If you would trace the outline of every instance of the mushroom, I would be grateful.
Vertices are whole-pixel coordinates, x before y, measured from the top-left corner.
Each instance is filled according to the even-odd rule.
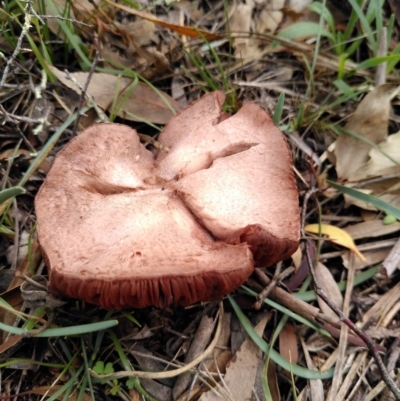
[[[186,305],[214,299],[232,291],[245,281],[256,265],[268,266],[288,257],[296,250],[299,240],[299,221],[298,198],[289,150],[285,139],[264,110],[255,104],[247,103],[236,115],[228,116],[221,109],[224,98],[222,91],[206,95],[171,119],[159,137],[159,141],[169,148],[169,152],[160,151],[155,156],[142,145],[135,130],[121,124],[101,124],[92,126],[73,139],[57,156],[51,169],[35,200],[38,223],[38,238],[50,273],[49,290],[55,296],[62,294],[110,309],[115,308],[175,305]]]

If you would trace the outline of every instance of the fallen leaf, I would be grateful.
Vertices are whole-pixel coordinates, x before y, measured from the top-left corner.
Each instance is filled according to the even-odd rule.
[[[227,366],[226,373],[224,379],[224,388],[218,384],[217,391],[228,393],[231,400],[246,400],[251,398],[253,388],[255,382],[260,355],[260,351],[258,347],[250,338],[246,338],[246,339]],[[220,401],[225,398],[219,396],[212,390],[205,392],[200,398],[199,401]],[[255,328],[255,330],[261,337],[264,331],[265,327],[270,315],[266,315]]]
[[[343,297],[332,274],[328,268],[322,263],[318,262],[315,267],[315,273],[317,277],[319,283],[321,287],[328,296],[331,301],[340,309],[342,309],[343,303]],[[316,297],[320,308],[323,313],[331,317],[336,319],[337,315],[333,311],[320,297]]]
[[[374,238],[387,235],[392,234],[400,230],[400,222],[395,222],[389,225],[384,224],[383,220],[376,219],[372,220],[363,222],[346,227],[344,231],[348,233],[351,237],[354,240],[366,238]]]
[[[392,99],[399,93],[400,88],[391,84],[385,84],[377,87],[365,96],[345,126],[346,130],[354,133],[370,142],[368,143],[349,134],[343,133],[339,136],[335,143],[336,169],[338,176],[342,179],[347,179],[368,160],[368,154],[372,147],[371,143],[376,144],[380,143],[386,138]]]
[[[292,323],[286,323],[283,328],[279,334],[279,352],[285,359],[289,360],[292,364],[297,364],[298,360],[298,344],[294,326]],[[291,377],[291,373],[287,371],[283,371],[283,373],[289,380]]]
[[[138,82],[127,99],[125,99],[126,93],[133,81],[131,79],[104,73],[94,73],[90,81],[87,92],[92,97],[99,107],[112,113],[116,113],[121,117],[133,121],[146,121],[161,124],[165,124],[174,114],[173,110],[176,112],[181,110],[181,106],[167,94],[157,90],[157,92],[144,83]],[[66,78],[66,74],[52,66],[48,66],[51,71],[64,85],[80,94],[81,90],[70,80]],[[89,73],[81,72],[69,74],[83,87],[85,85]]]
[[[349,181],[358,181],[373,177],[379,177],[388,174],[396,173],[400,172],[400,132],[390,135],[382,142],[378,144],[380,150],[373,148],[369,151],[369,158],[368,162],[359,167],[354,173],[349,176]]]
[[[33,394],[46,396],[46,397],[55,395],[58,391],[62,389],[63,385],[53,385],[49,386],[45,386],[37,387],[25,393],[28,394]],[[85,393],[82,395],[75,391],[68,397],[68,401],[75,401],[79,399],[85,401],[89,401],[93,399],[87,394]],[[62,401],[65,397],[65,392],[61,392],[60,394],[56,395],[55,399]]]
[[[284,16],[283,11],[285,4],[285,0],[272,0],[274,1],[265,2],[263,9],[259,13],[256,20],[256,34],[274,33],[280,25],[282,21]]]
[[[278,377],[277,370],[274,362],[269,360],[268,365],[267,374],[268,386],[272,401],[279,401],[281,400],[281,396],[279,388]],[[287,372],[285,371],[285,373],[289,373]]]
[[[249,33],[249,35],[244,35],[234,39],[233,44],[235,50],[234,54],[235,58],[242,60],[251,59],[260,56],[259,47],[259,40],[250,36],[251,28],[253,21],[252,15],[255,5],[253,0],[248,0],[243,3],[239,2],[237,3],[233,3],[229,9],[229,13],[230,17],[228,26],[230,32],[234,32]]]
[[[364,262],[358,259],[353,259],[350,251],[346,252],[341,256],[343,265],[348,269],[351,264],[355,270],[359,270],[369,266],[375,265],[383,261],[389,254],[392,247],[386,247],[379,249],[374,249],[362,252],[365,257],[365,261]]]
[[[301,264],[302,259],[303,255],[302,256],[302,251],[301,247],[298,247],[294,254],[291,255],[291,258],[295,267],[295,272],[297,272]]]
[[[325,224],[310,224],[304,227],[307,232],[315,234],[320,234],[328,236],[329,240],[336,244],[343,246],[351,250],[363,261],[365,261],[365,259],[361,252],[357,248],[351,236],[345,231],[337,227],[331,225]]]
[[[293,274],[286,280],[283,283],[289,291],[293,291],[300,287],[309,273],[309,268],[308,261],[306,255],[304,255],[301,261],[300,265],[296,270],[294,274]],[[307,248],[309,253],[311,260],[315,260],[315,246],[310,243],[306,243],[306,250]]]
[[[14,156],[14,149],[7,149],[0,153],[0,161],[5,160],[10,160],[13,156],[16,158],[22,155],[26,157],[31,157],[31,152],[25,149],[19,148],[15,154]]]

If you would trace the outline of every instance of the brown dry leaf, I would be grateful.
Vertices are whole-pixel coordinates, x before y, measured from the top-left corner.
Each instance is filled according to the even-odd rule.
[[[267,373],[268,387],[271,395],[272,401],[281,401],[281,397],[279,387],[277,371],[275,364],[271,360],[270,362],[269,360]]]
[[[199,29],[194,28],[187,26],[183,26],[169,23],[158,18],[148,13],[143,12],[132,8],[127,7],[121,4],[116,3],[109,0],[103,0],[106,2],[114,6],[131,14],[139,17],[160,26],[165,27],[182,35],[194,38],[202,37],[208,40],[212,40],[221,39],[220,35],[215,34]]]
[[[358,181],[373,177],[377,177],[400,172],[400,132],[390,135],[382,142],[379,143],[379,147],[382,151],[382,152],[375,148],[372,148],[369,153],[369,158],[368,162],[359,167],[354,173],[349,176],[349,180],[354,181]],[[394,161],[393,161],[387,156],[390,156]],[[395,164],[395,160],[398,164]]]
[[[340,309],[342,309],[343,303],[343,298],[342,294],[339,289],[336,282],[329,269],[323,264],[319,262],[315,268],[315,272],[319,283],[321,287],[328,296],[333,303]],[[337,318],[336,314],[333,311],[323,300],[318,297],[317,299],[321,310],[324,314],[328,315],[333,318]]]
[[[297,364],[298,360],[298,347],[297,338],[293,324],[289,323],[286,323],[283,328],[279,334],[279,353],[293,364]]]
[[[161,124],[165,124],[174,114],[172,110],[178,111],[181,110],[181,106],[167,94],[160,91],[162,97],[147,85],[139,82],[133,90],[130,96],[124,101],[125,92],[132,83],[131,79],[103,73],[94,73],[90,82],[87,92],[102,109],[107,110],[114,113],[118,111],[118,116],[133,121],[146,121]],[[66,78],[66,74],[53,66],[49,66],[51,71],[64,85],[80,94],[81,90],[70,80]],[[70,74],[83,88],[88,77],[88,73],[80,72]],[[116,101],[114,101],[117,95],[119,93]],[[118,106],[122,103],[121,107]],[[113,108],[113,102],[115,107]]]
[[[346,130],[356,133],[366,139],[376,144],[380,143],[386,138],[392,99],[398,94],[400,88],[391,84],[385,84],[377,87],[365,96],[345,126]],[[336,170],[340,179],[347,179],[368,160],[368,154],[372,147],[371,145],[359,139],[344,133],[338,137],[335,144]]]
[[[0,161],[9,159],[13,156],[14,152],[14,149],[7,149],[0,153]],[[32,156],[31,155],[31,152],[25,149],[19,148],[15,155],[15,158],[22,155],[28,157]]]
[[[245,60],[257,58],[260,54],[258,47],[259,47],[259,39],[251,38],[250,35],[254,22],[252,16],[255,5],[254,0],[248,0],[244,3],[239,2],[232,4],[229,10],[230,19],[229,22],[229,31],[235,33],[240,33],[242,37],[234,39],[235,57],[241,60]]]
[[[298,360],[298,346],[297,337],[295,331],[294,325],[290,323],[286,323],[283,328],[279,334],[279,351],[282,356],[293,364],[297,364]],[[286,377],[291,378],[291,373],[287,371],[283,371]]]
[[[283,9],[285,6],[286,0],[271,0],[266,2],[263,8],[260,12],[256,20],[256,33],[261,34],[269,33],[273,33],[277,30],[283,19]]]
[[[215,367],[215,362],[220,354],[225,352],[230,340],[231,335],[231,331],[230,327],[231,323],[231,317],[232,317],[231,313],[225,313],[223,319],[222,324],[222,328],[221,333],[218,339],[217,345],[211,355],[206,358],[203,363],[207,368],[211,372],[215,372],[220,371],[225,372],[225,366],[218,366],[218,371],[216,365]]]
[[[216,390],[221,393],[225,393],[225,398],[221,398],[212,390],[205,393],[200,397],[199,401],[220,401],[223,399],[233,400],[237,401],[250,399],[255,382],[260,355],[260,351],[258,347],[250,338],[246,338],[246,339],[227,366],[223,388],[220,384]],[[266,315],[255,328],[258,335],[262,336],[265,326],[269,319],[269,315]]]
[[[53,395],[63,387],[62,385],[53,385],[49,386],[45,386],[37,387],[31,390],[26,392],[26,394],[33,394],[47,396],[51,396]],[[84,401],[91,401],[92,399],[88,394],[84,393],[83,394],[83,398],[80,398],[78,392],[73,392],[68,398],[69,401],[74,401],[78,400],[78,398],[82,399]],[[64,399],[65,394],[66,393],[62,392],[55,398],[60,401]]]
[[[351,263],[353,264],[353,268],[357,270],[363,269],[365,267],[374,265],[383,261],[389,254],[392,246],[386,247],[379,249],[375,249],[362,252],[366,259],[364,262],[359,259],[353,259],[351,252],[345,252],[342,256],[342,262],[344,266],[348,269]],[[399,266],[400,268],[400,263]]]
[[[382,220],[378,219],[374,220],[366,221],[360,223],[349,226],[343,229],[355,240],[366,238],[374,238],[395,233],[395,232],[400,231],[400,222],[394,222],[393,224],[385,225]]]

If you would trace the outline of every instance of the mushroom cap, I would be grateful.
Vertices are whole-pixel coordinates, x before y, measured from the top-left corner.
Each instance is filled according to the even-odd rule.
[[[235,115],[226,119],[221,107],[224,97],[223,93],[215,92],[204,96],[170,120],[158,139],[171,150],[155,156],[142,145],[135,130],[121,124],[101,124],[90,127],[75,138],[58,154],[50,171],[35,200],[39,241],[50,272],[50,290],[53,295],[62,294],[102,306],[106,309],[132,307],[161,306],[173,304],[187,305],[200,301],[208,301],[233,291],[252,273],[255,263],[270,265],[289,256],[296,250],[299,240],[299,216],[297,190],[291,167],[290,153],[285,139],[264,110],[253,104],[247,104]]]

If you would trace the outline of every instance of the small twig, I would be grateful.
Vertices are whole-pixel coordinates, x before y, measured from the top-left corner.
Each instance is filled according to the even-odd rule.
[[[184,366],[180,368],[172,370],[160,372],[127,371],[114,372],[110,374],[104,375],[99,375],[89,368],[88,370],[91,376],[98,379],[110,379],[126,377],[136,377],[141,378],[154,379],[169,378],[178,376],[191,370],[206,358],[214,349],[217,343],[222,330],[222,323],[224,312],[223,306],[222,302],[220,302],[218,318],[218,322],[215,334],[213,339],[204,352],[196,358],[191,362]]]
[[[18,211],[18,207],[16,199],[14,198],[13,202],[13,206],[14,228],[14,240],[12,260],[12,269],[16,271],[18,260],[19,249],[20,243],[19,220]]]
[[[88,100],[88,105],[94,108],[101,122],[108,122],[109,120],[107,116],[105,114],[99,107],[91,95],[86,92],[86,91],[80,83],[70,74],[68,70],[63,70],[66,74],[66,78],[70,80],[73,84],[77,86],[77,87],[81,92],[85,94],[85,96]],[[87,79],[86,84],[88,81]]]
[[[388,373],[384,364],[379,354],[375,344],[367,334],[353,323],[349,318],[345,316],[339,308],[334,304],[321,287],[316,276],[314,268],[314,263],[311,257],[308,247],[305,247],[306,256],[310,271],[313,281],[316,294],[334,311],[341,321],[345,324],[362,339],[377,364],[382,376],[383,381],[384,381],[397,400],[400,401],[400,390]],[[305,238],[305,232],[304,228],[305,224],[305,219],[308,201],[311,196],[320,191],[320,189],[314,188],[305,193],[302,211],[301,232],[301,236]]]
[[[143,141],[148,143],[152,145],[157,149],[164,150],[162,151],[169,152],[170,149],[166,146],[161,143],[155,139],[147,135],[138,133],[139,138]]]
[[[375,183],[385,181],[391,179],[400,177],[400,173],[391,173],[393,174],[388,174],[362,181],[357,183],[352,186],[354,188],[358,188]]]
[[[282,262],[277,264],[277,266],[274,275],[271,280],[264,289],[264,290],[259,293],[257,297],[257,301],[254,305],[254,309],[258,310],[260,309],[264,301],[280,281],[287,277],[294,272],[294,267],[290,267],[286,269],[281,273]],[[265,273],[259,269],[255,269],[255,272],[264,284],[266,282],[265,277]]]
[[[0,304],[0,309],[2,309],[11,313],[12,313],[19,317],[17,318],[19,319],[22,317],[24,317],[28,319],[33,319],[41,323],[46,324],[47,320],[44,319],[40,317],[29,314],[19,311],[16,310],[12,307],[7,307],[6,305]]]
[[[25,18],[21,33],[18,38],[17,44],[12,55],[7,61],[6,65],[3,72],[2,78],[0,82],[0,88],[3,86],[7,78],[13,63],[21,50],[24,37],[26,36],[31,26],[32,11],[31,2],[28,0],[25,7],[24,12]],[[3,54],[0,52],[1,56]]]
[[[14,124],[18,124],[18,122],[23,122],[31,124],[38,124],[41,122],[40,119],[33,119],[29,117],[19,116],[7,112],[1,104],[0,105],[0,111],[2,115],[3,115],[6,122],[10,122]]]
[[[41,284],[24,274],[18,271],[16,271],[15,276],[23,279],[23,280],[27,281],[32,285],[37,288],[42,290],[48,292],[48,287]]]
[[[100,60],[100,54],[98,50],[96,50],[96,53],[86,80],[85,85],[83,89],[81,89],[81,93],[79,103],[77,109],[77,118],[76,118],[73,130],[74,137],[77,133],[80,119],[81,115],[81,111],[83,106],[84,101],[87,95],[87,91],[91,80],[93,76],[95,69],[97,65]]]
[[[32,330],[28,332],[22,334],[21,336],[26,338],[30,338],[34,337],[43,332],[48,328],[49,328],[53,320],[54,316],[54,312],[52,311],[48,317],[48,319],[40,328]]]
[[[60,15],[46,15],[36,14],[35,16],[44,20],[49,19],[55,19],[63,21],[71,22],[75,24],[79,24],[90,28],[93,28],[93,25],[80,21],[74,19],[63,17]]]

